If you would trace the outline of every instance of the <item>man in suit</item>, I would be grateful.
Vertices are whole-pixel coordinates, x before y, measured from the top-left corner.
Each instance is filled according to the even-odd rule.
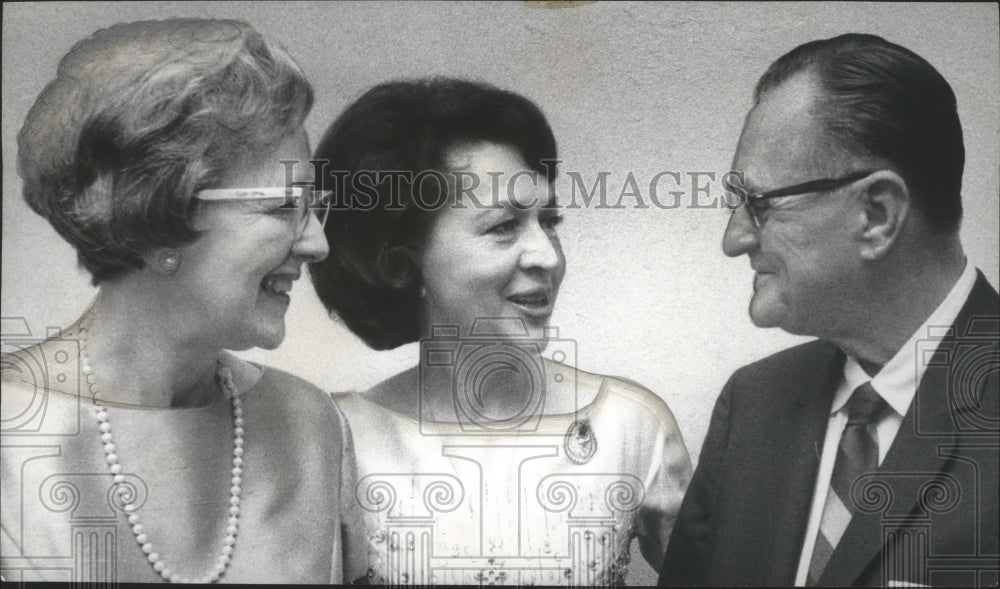
[[[894,583],[995,586],[998,579],[998,390],[1000,386],[1000,296],[965,258],[958,234],[962,211],[960,195],[964,150],[955,97],[948,83],[931,65],[911,51],[875,36],[853,34],[803,44],[777,60],[760,79],[734,156],[731,189],[735,207],[724,236],[723,249],[728,256],[747,255],[755,273],[749,311],[753,324],[820,338],[742,367],[730,378],[717,401],[699,461],[666,552],[659,583],[666,585],[885,585]]]

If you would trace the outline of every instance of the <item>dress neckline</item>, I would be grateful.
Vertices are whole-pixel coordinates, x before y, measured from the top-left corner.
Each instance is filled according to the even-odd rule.
[[[52,399],[68,403],[78,402],[82,407],[93,406],[92,400],[86,395],[65,389],[67,384],[52,382],[39,383],[23,376],[19,372],[6,371],[2,380],[12,383],[20,383],[32,388],[35,395],[40,394],[46,395],[53,394]],[[239,358],[227,351],[223,351],[220,357],[221,361],[232,370],[244,394],[250,393],[262,379],[265,366]],[[116,410],[177,412],[186,411],[196,412],[215,409],[224,404],[228,405],[228,399],[220,393],[208,403],[194,406],[166,406],[131,404],[107,401],[102,401],[103,405]],[[80,382],[81,389],[86,386],[81,377]]]
[[[590,402],[577,410],[569,413],[545,414],[540,418],[537,428],[525,430],[523,435],[561,435],[566,433],[566,429],[575,422],[587,418],[601,407],[608,396],[609,384],[609,378],[605,376],[592,375],[602,379],[597,393]],[[357,392],[350,395],[377,408],[381,411],[388,413],[400,420],[417,425],[425,432],[446,435],[470,435],[469,431],[463,428],[459,422],[443,421],[421,420],[398,411],[369,399],[365,393]],[[508,423],[513,427],[525,420],[519,419],[506,422],[497,422],[498,428],[496,435],[506,436],[512,434],[502,428]],[[489,436],[488,432],[478,433],[474,435]]]

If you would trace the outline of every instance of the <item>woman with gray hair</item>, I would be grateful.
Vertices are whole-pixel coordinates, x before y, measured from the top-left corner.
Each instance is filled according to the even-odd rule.
[[[25,198],[76,250],[99,293],[82,318],[53,338],[26,344],[3,360],[2,554],[6,580],[70,580],[81,582],[199,581],[340,583],[361,576],[344,568],[355,561],[353,500],[346,500],[355,481],[351,435],[341,412],[322,391],[289,374],[238,359],[224,350],[273,349],[283,340],[290,292],[303,264],[321,261],[329,253],[322,229],[326,212],[301,173],[310,148],[302,124],[313,103],[312,89],[291,56],[245,23],[235,21],[169,20],[114,25],[78,43],[61,61],[56,77],[38,97],[20,133],[18,160]]]

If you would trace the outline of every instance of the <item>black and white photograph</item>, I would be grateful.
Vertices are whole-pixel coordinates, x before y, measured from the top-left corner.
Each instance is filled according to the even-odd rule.
[[[0,574],[4,582],[398,585],[689,586],[997,586],[1000,576],[1000,12],[995,3],[470,1],[133,2],[5,2],[2,7],[3,198],[0,291]]]

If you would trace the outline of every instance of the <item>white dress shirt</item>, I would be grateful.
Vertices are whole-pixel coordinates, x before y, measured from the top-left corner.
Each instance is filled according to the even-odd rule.
[[[952,325],[970,295],[976,279],[976,269],[967,262],[964,271],[943,301],[912,336],[874,377],[870,377],[850,354],[845,363],[843,377],[833,399],[807,527],[795,582],[795,586],[805,586],[815,543],[819,529],[841,436],[848,420],[847,403],[855,388],[871,380],[872,387],[889,405],[876,424],[880,466],[884,459],[914,398],[917,387],[926,369],[927,353],[916,357],[915,350],[927,350],[924,341],[942,336],[942,330],[934,328]]]

